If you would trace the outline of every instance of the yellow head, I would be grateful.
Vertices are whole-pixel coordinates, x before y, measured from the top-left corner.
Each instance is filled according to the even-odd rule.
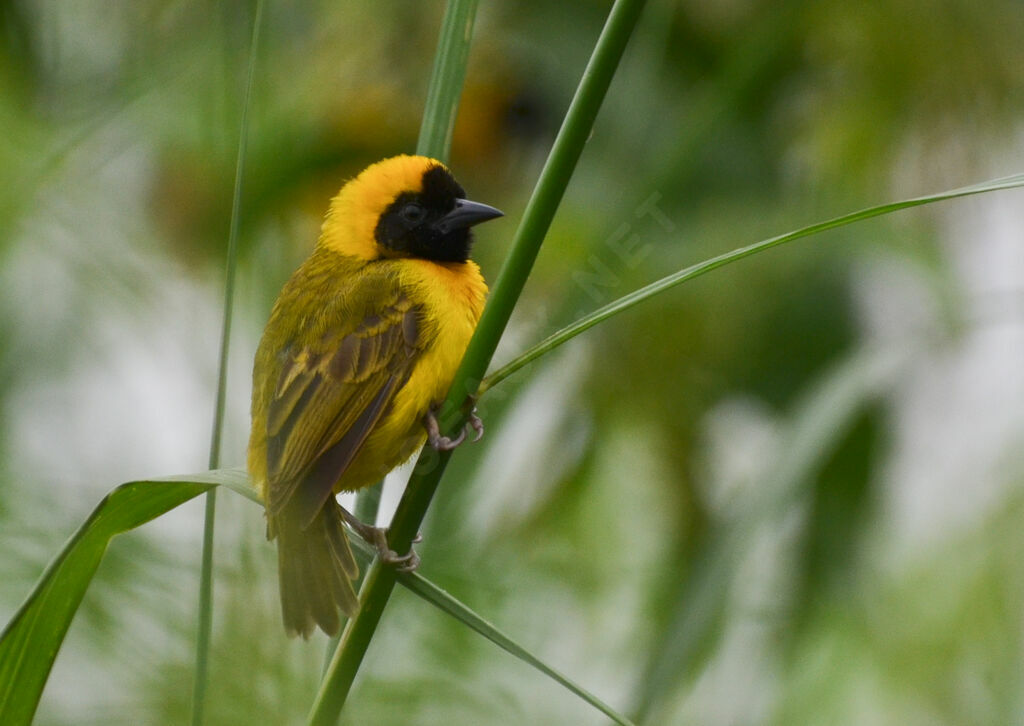
[[[466,200],[464,191],[442,162],[426,157],[403,155],[383,160],[368,167],[344,186],[332,201],[323,225],[318,244],[339,253],[367,260],[400,257],[415,257],[444,262],[465,262],[472,242],[470,226],[501,216],[501,212],[489,206]]]

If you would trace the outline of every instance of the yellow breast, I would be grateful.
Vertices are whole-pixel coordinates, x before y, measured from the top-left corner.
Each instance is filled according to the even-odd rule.
[[[412,455],[427,439],[422,419],[431,407],[441,403],[449,388],[482,312],[487,288],[475,262],[441,264],[427,260],[403,259],[396,266],[401,286],[411,300],[423,308],[422,331],[429,343],[403,387],[396,394],[392,405],[368,438],[363,448],[337,486],[336,491],[358,489],[373,484]]]

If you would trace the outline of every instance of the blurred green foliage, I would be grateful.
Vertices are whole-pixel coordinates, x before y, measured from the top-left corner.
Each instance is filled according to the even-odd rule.
[[[647,714],[647,723],[1012,723],[1022,704],[1021,441],[1024,437],[1020,288],[1019,191],[857,225],[746,261],[674,290],[602,326],[492,391],[483,402],[489,436],[455,456],[425,531],[422,572],[605,699]],[[252,6],[235,0],[211,3],[12,0],[0,7],[0,605],[5,622],[50,557],[108,488],[133,478],[190,471],[203,465],[213,399],[219,295]],[[667,2],[649,3],[496,363],[578,316],[670,271],[733,247],[859,207],[1022,170],[1019,113],[1024,76],[1024,16],[1017,2]],[[329,197],[366,163],[414,148],[442,6],[389,1],[353,3],[267,4],[243,199],[238,327],[233,347],[225,464],[243,460],[251,351],[279,286],[311,246]],[[114,543],[65,646],[39,712],[39,724],[180,723],[187,720],[200,513],[187,509]],[[450,164],[465,188],[517,220],[609,6],[608,1],[482,3]],[[599,723],[599,716],[529,669],[403,592],[389,610],[345,716],[347,724]],[[209,723],[299,723],[314,693],[322,657],[321,643],[288,642],[279,626],[274,555],[255,506],[221,497]],[[736,514],[792,452],[781,445],[807,393],[867,345],[924,351],[843,428],[828,432],[800,492],[740,539],[730,557],[708,558],[746,520]],[[514,226],[481,231],[475,255],[493,281]],[[721,599],[705,619],[694,596],[707,580]],[[698,643],[684,664],[666,653],[682,637]],[[674,632],[679,623],[702,623],[707,632]],[[1008,223],[1017,242],[997,241]]]

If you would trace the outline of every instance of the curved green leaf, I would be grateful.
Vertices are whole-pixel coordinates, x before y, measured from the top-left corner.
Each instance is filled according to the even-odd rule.
[[[103,499],[48,566],[33,590],[0,635],[0,725],[17,726],[31,722],[53,663],[73,618],[112,538],[116,535],[144,524],[217,485],[225,485],[255,500],[246,475],[242,469],[224,469],[197,474],[131,482],[117,487]]]
[[[555,669],[543,662],[451,595],[416,573],[405,573],[398,576],[398,581],[411,591],[477,632],[507,652],[518,658],[554,680],[602,712],[618,724],[625,726],[631,726],[632,722],[595,696]]]
[[[562,673],[544,662],[473,610],[440,587],[417,572],[397,573],[396,581],[412,593],[473,630],[507,652],[526,663],[572,692],[602,712],[618,724],[631,726],[633,722]],[[375,548],[356,535],[351,538],[352,547],[362,566],[372,561],[376,554]]]
[[[509,376],[542,355],[559,346],[595,325],[608,319],[677,285],[718,268],[791,241],[864,220],[909,208],[961,197],[1024,186],[1024,173],[982,182],[969,186],[915,198],[874,206],[811,225],[739,248],[675,272],[614,301],[577,320],[543,340],[484,378],[476,393],[478,397]]]
[[[243,469],[233,468],[195,474],[129,482],[113,489],[96,507],[42,574],[35,587],[0,635],[0,724],[18,726],[31,723],[49,674],[71,622],[113,537],[150,521],[216,486],[225,486],[256,503],[259,499]],[[602,701],[532,654],[449,594],[420,575],[410,573],[398,575],[398,582],[426,601],[442,610],[570,690],[620,724],[631,723]],[[375,550],[358,537],[352,537],[352,544],[364,564],[373,558]]]

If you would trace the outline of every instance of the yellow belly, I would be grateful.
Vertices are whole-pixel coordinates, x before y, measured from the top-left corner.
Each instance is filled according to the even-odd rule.
[[[360,451],[334,489],[338,491],[350,491],[374,484],[394,468],[410,458],[427,439],[422,419],[430,408],[441,403],[448,390],[481,314],[487,289],[475,263],[443,265],[429,261],[406,259],[401,268],[401,284],[411,298],[423,307],[423,334],[431,341],[414,368],[407,382],[395,395],[394,401],[370,434]]]

